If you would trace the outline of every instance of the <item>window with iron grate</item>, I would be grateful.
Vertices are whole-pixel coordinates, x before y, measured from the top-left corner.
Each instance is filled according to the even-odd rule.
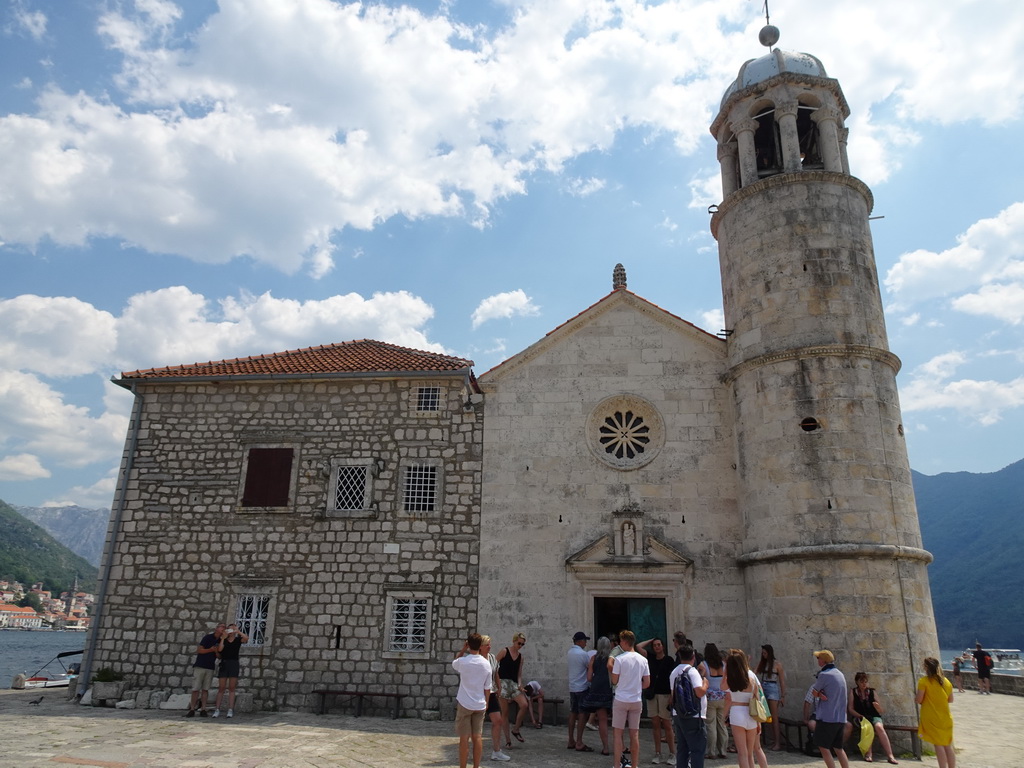
[[[336,479],[334,487],[334,509],[351,511],[366,509],[368,466],[341,466],[337,467]]]
[[[428,633],[430,614],[429,598],[423,597],[408,597],[390,596],[390,622],[388,650],[392,652],[411,653],[421,653],[427,650]]]
[[[416,406],[416,410],[420,412],[435,412],[440,410],[441,396],[441,388],[437,386],[425,386],[417,388]]]
[[[246,646],[262,646],[266,643],[267,637],[268,619],[270,611],[271,598],[270,594],[243,593],[238,596],[236,616],[236,622],[240,630],[250,638]]]
[[[405,468],[404,483],[403,508],[405,512],[434,512],[437,504],[439,475],[438,467],[428,464],[418,464],[408,464]]]

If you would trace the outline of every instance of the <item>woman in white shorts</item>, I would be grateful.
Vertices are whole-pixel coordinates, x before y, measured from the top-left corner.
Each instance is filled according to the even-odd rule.
[[[754,768],[755,762],[763,768],[768,765],[760,744],[760,724],[749,715],[749,702],[758,684],[756,676],[750,671],[745,653],[741,650],[731,648],[725,662],[726,674],[721,687],[726,693],[726,705],[736,748],[739,768]]]

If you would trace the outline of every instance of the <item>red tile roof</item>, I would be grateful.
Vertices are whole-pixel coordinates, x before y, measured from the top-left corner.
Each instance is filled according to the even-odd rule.
[[[373,340],[357,340],[335,344],[318,346],[258,356],[124,372],[118,383],[129,380],[169,378],[203,378],[332,374],[347,373],[392,373],[421,372],[428,373],[469,371],[474,361],[440,354],[402,347]]]

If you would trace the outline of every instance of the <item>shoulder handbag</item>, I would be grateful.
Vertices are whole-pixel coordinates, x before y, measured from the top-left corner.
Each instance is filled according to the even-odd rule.
[[[748,706],[750,717],[757,722],[762,723],[767,723],[771,722],[771,718],[769,706],[760,683],[753,681],[755,689],[751,696]]]

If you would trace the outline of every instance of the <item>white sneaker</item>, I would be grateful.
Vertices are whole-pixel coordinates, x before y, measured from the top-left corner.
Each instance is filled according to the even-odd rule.
[[[492,751],[490,760],[503,761],[510,761],[511,757],[503,752],[499,750],[500,751]]]
[[[599,729],[597,726],[592,723],[588,722],[585,727],[586,729],[594,731],[598,731]]]
[[[662,763],[662,759],[660,754],[656,754],[652,757],[651,762],[653,764],[658,764]]]
[[[215,718],[219,717],[220,711],[219,709],[215,709],[211,714],[211,717]]]
[[[233,718],[233,709],[228,709],[227,712],[226,717],[229,718]]]

